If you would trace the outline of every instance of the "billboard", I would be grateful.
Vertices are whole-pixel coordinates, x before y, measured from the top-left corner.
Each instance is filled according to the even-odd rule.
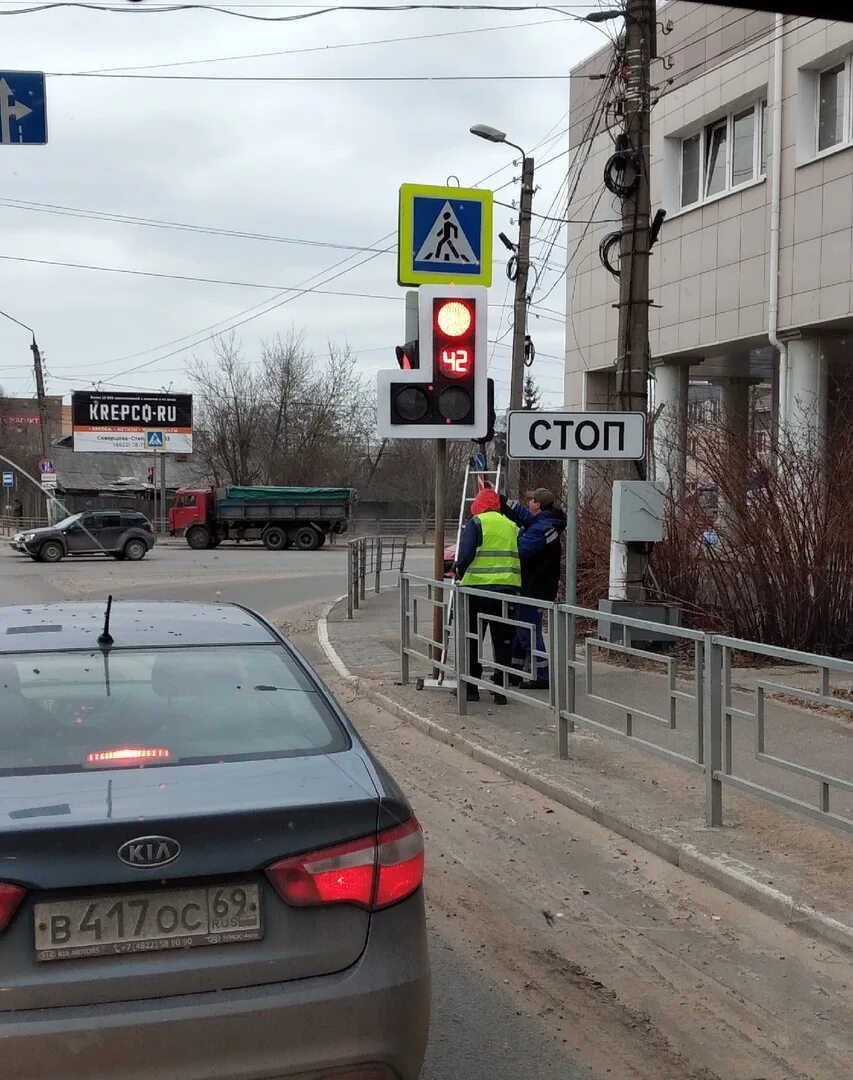
[[[160,392],[115,393],[98,391],[75,391],[72,395],[72,416],[73,450],[78,451],[188,454],[192,452],[192,395]]]

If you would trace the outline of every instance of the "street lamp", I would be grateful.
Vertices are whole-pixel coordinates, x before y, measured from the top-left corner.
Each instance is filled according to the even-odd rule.
[[[534,160],[517,144],[507,139],[506,133],[489,125],[477,124],[469,128],[472,134],[489,142],[511,146],[520,153],[522,160],[521,193],[519,207],[519,238],[516,253],[516,267],[510,393],[510,410],[521,409],[523,402],[523,384],[525,365],[525,345],[528,297],[527,292],[530,257],[530,242],[534,172]],[[520,465],[516,459],[509,462],[508,479],[509,494],[514,497],[519,494]]]
[[[599,10],[588,13],[584,17],[584,21],[596,24],[601,23],[626,16],[626,12],[618,9],[613,9],[609,10]]]
[[[36,386],[40,424],[42,459],[47,459],[49,447],[47,426],[48,422],[41,354],[36,339],[35,333],[32,328],[3,311],[0,311],[0,315],[29,332],[32,338],[30,348],[33,355]],[[46,496],[47,517],[49,524],[52,520],[51,500]]]

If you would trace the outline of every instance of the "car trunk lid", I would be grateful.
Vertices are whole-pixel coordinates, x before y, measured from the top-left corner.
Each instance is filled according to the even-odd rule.
[[[375,833],[380,799],[366,764],[356,749],[331,754],[155,768],[3,777],[0,781],[0,879],[26,886],[27,896],[0,939],[4,986],[0,1011],[104,1003],[268,983],[338,972],[356,961],[365,947],[370,914],[350,905],[298,908],[286,906],[267,881],[263,870],[276,860]],[[148,933],[182,940],[182,947],[161,950]],[[129,951],[115,952],[113,947],[120,928]],[[145,919],[136,937],[138,917],[147,903]],[[215,924],[217,910],[225,921]]]

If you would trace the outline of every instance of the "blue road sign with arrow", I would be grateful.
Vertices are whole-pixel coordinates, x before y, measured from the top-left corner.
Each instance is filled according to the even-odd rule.
[[[47,130],[45,80],[44,72],[0,71],[0,145],[42,145],[47,143]]]

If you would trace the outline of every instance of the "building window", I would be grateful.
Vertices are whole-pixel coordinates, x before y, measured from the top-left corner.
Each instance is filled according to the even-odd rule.
[[[682,141],[682,168],[681,191],[681,205],[686,206],[699,201],[701,150],[701,132]]]
[[[705,126],[700,131],[681,140],[681,165],[680,198],[682,207],[687,207],[725,193],[757,179],[766,174],[768,142],[766,115],[766,101],[762,100],[738,112]]]
[[[844,60],[817,74],[816,152],[821,153],[851,140],[851,58]]]

